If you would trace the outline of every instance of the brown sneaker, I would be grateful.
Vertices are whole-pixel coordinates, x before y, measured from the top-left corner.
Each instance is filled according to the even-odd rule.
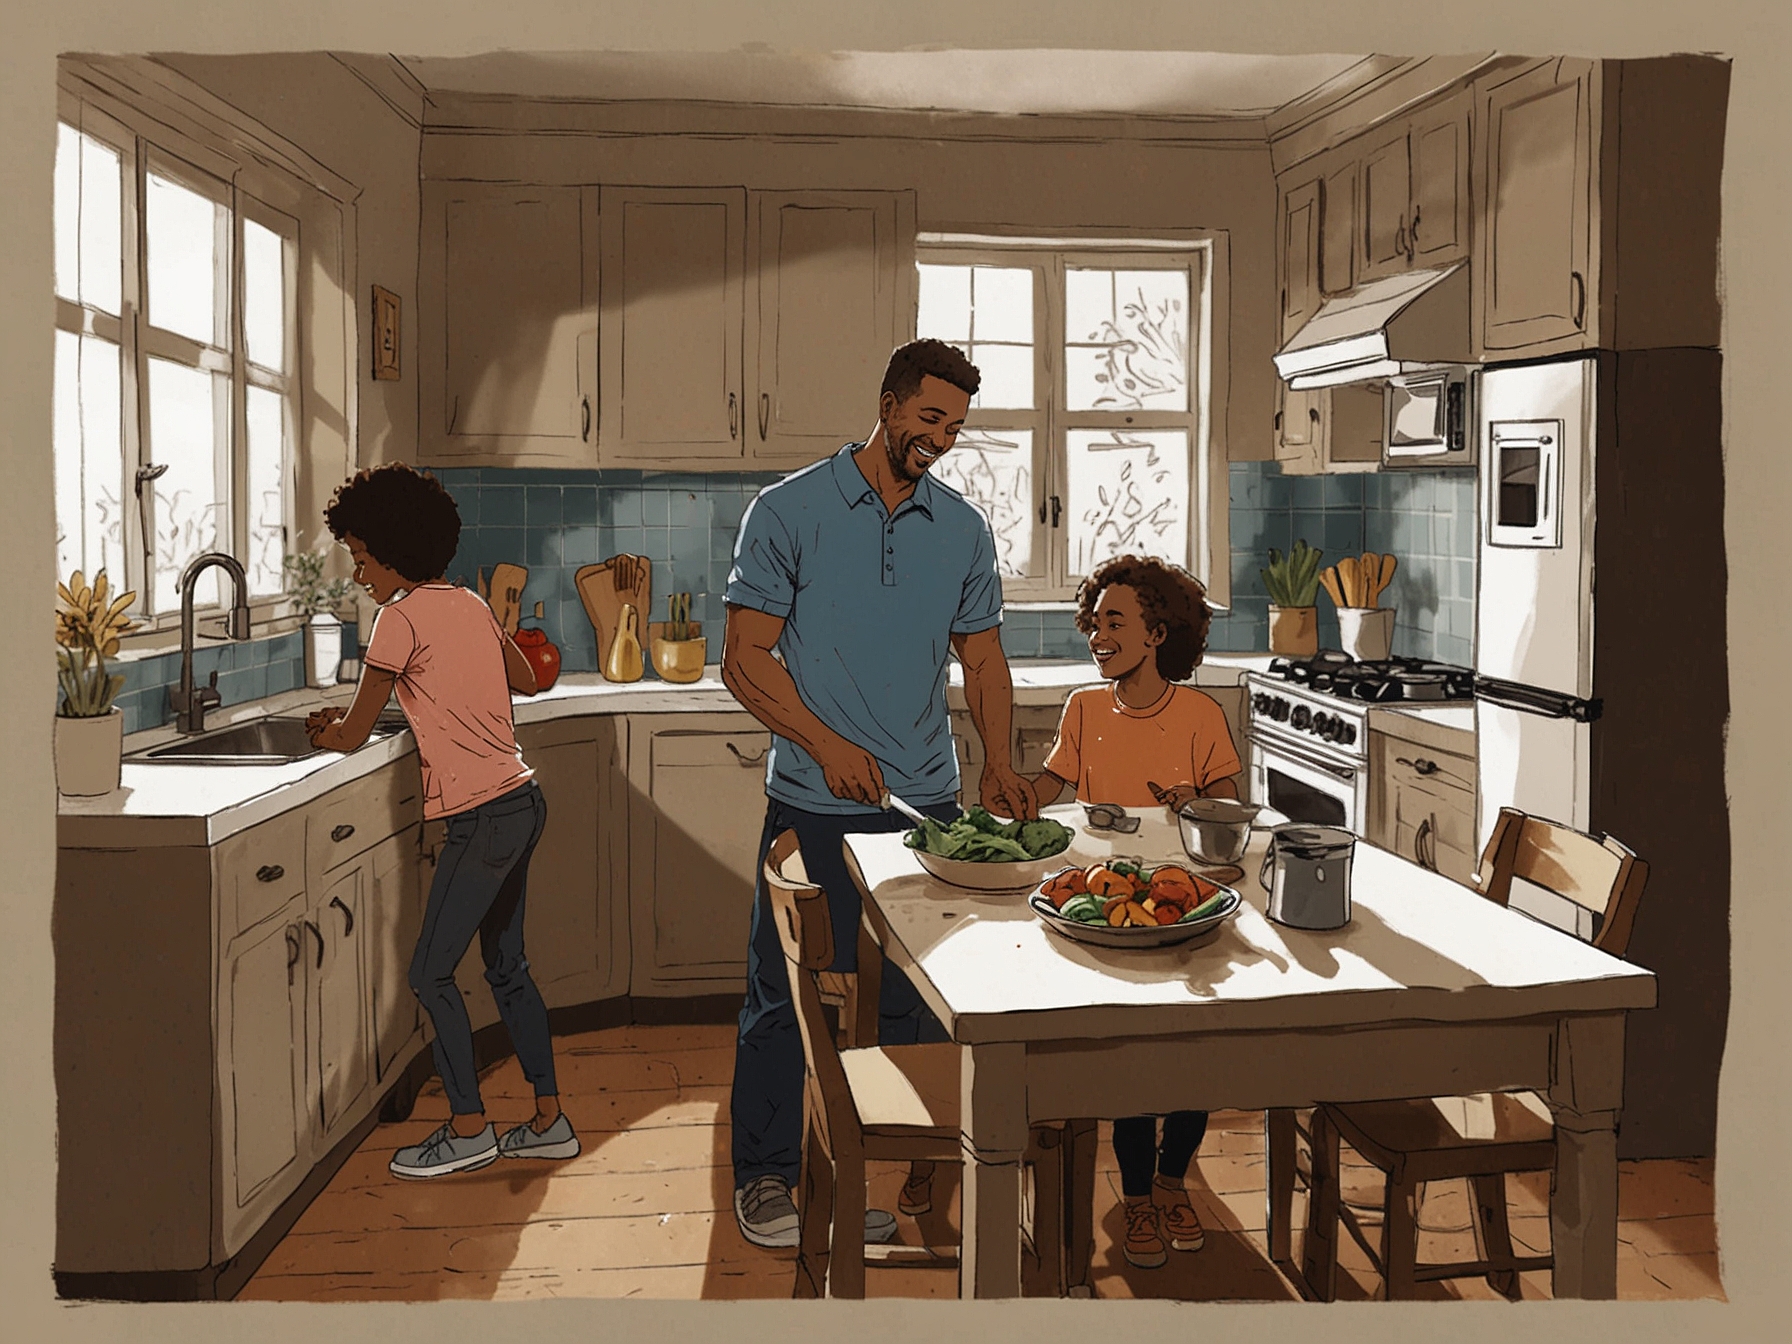
[[[1122,1249],[1127,1262],[1134,1267],[1148,1269],[1160,1267],[1166,1262],[1167,1254],[1160,1234],[1158,1210],[1151,1198],[1126,1199],[1123,1204],[1126,1231]]]
[[[1167,1184],[1160,1176],[1154,1179],[1151,1201],[1160,1214],[1164,1231],[1168,1234],[1169,1246],[1180,1251],[1196,1251],[1202,1248],[1204,1241],[1204,1231],[1187,1193],[1183,1186]]]
[[[900,1213],[912,1217],[918,1217],[931,1211],[931,1193],[932,1173],[931,1168],[923,1173],[911,1172],[900,1192],[897,1206]]]

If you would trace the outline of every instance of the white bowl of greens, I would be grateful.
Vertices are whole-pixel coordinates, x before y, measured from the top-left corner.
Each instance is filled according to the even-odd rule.
[[[1047,874],[1065,866],[1062,857],[1073,839],[1073,831],[1054,819],[1000,820],[980,806],[974,806],[948,826],[931,820],[907,833],[903,839],[926,871],[955,886],[984,891],[1020,891],[1034,888]]]

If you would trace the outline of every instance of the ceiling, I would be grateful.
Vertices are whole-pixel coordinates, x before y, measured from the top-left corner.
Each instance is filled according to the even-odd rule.
[[[429,93],[583,100],[668,100],[1015,114],[1262,117],[1369,60],[1362,56],[1319,54],[1264,56],[1223,53],[1066,50],[952,50],[818,53],[755,51],[704,53],[632,52],[503,52],[456,58],[396,56],[398,63]]]

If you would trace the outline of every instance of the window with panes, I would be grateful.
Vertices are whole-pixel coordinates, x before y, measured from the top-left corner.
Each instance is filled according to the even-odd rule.
[[[108,571],[115,589],[136,589],[140,614],[159,626],[178,614],[181,572],[200,553],[223,550],[244,564],[252,599],[270,600],[282,592],[296,406],[297,325],[295,318],[297,222],[234,184],[202,171],[101,114],[83,111],[76,123],[58,121],[54,187],[56,324],[54,442],[59,573]],[[220,603],[222,578],[214,567],[201,574],[194,596],[201,607]]]
[[[982,382],[956,446],[932,471],[978,504],[990,518],[1007,600],[1065,600],[1094,565],[1118,553],[1146,553],[1186,566],[1205,579],[1205,395],[1208,356],[1203,325],[1207,254],[1197,247],[1092,250],[1038,246],[924,246],[918,247],[917,334],[958,345],[980,370]]]

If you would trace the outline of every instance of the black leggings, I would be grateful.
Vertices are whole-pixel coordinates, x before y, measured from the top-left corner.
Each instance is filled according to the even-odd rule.
[[[1157,1117],[1152,1115],[1137,1116],[1116,1120],[1113,1126],[1113,1147],[1121,1174],[1123,1195],[1131,1199],[1150,1195],[1154,1170],[1168,1178],[1179,1180],[1184,1177],[1205,1133],[1208,1115],[1200,1111],[1176,1111],[1163,1116],[1163,1137],[1160,1151],[1157,1141]]]

